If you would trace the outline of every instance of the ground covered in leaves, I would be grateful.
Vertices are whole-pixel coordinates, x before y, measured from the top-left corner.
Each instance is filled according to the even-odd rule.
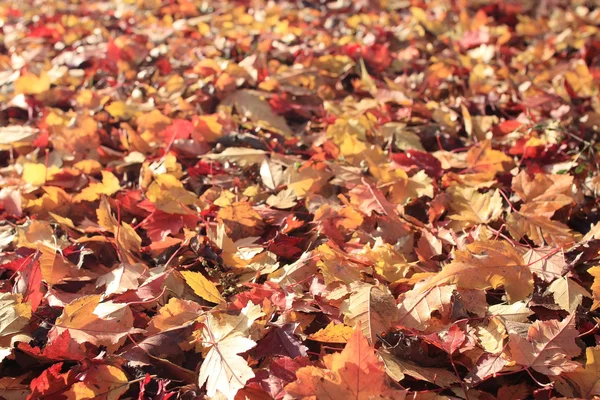
[[[292,1],[288,2],[171,0],[49,1],[3,1],[0,5],[0,399],[33,399],[458,399],[593,398],[599,395],[600,220],[597,131],[600,124],[600,10],[584,0],[512,1]]]

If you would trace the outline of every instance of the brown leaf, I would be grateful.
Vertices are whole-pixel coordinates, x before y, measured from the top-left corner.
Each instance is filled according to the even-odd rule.
[[[235,202],[230,206],[222,208],[219,211],[218,215],[219,221],[225,225],[227,234],[230,237],[235,241],[239,239],[254,236],[260,236],[264,228],[264,223],[262,218],[252,207],[250,203],[246,202]]]
[[[578,332],[575,328],[574,314],[561,322],[554,320],[534,322],[530,327],[526,339],[515,333],[509,334],[509,349],[513,360],[518,364],[527,368],[532,368],[545,375],[558,375],[576,370],[579,366],[578,362],[571,361],[571,358],[577,356],[582,352],[575,342]]]

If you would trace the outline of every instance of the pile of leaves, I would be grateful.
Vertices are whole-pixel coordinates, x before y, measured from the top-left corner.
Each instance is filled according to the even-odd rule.
[[[28,0],[0,2],[0,399],[18,399],[452,399],[594,398],[599,395],[600,222],[597,132],[600,124],[600,8],[592,1],[397,0],[373,1]]]

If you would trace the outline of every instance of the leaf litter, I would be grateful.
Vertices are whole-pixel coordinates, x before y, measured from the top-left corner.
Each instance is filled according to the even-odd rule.
[[[599,398],[600,240],[598,133],[600,122],[600,9],[596,3],[576,0],[542,2],[472,1],[263,1],[125,0],[53,2],[31,1],[1,3],[0,100],[0,397],[8,399],[404,399]]]

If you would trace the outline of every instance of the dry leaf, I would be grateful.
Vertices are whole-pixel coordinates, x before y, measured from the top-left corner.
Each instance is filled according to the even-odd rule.
[[[561,322],[554,320],[534,322],[530,327],[526,339],[517,334],[509,333],[509,349],[513,360],[518,364],[524,367],[531,368],[545,375],[559,375],[564,372],[572,372],[578,368],[579,364],[570,359],[580,354],[581,350],[575,342],[578,332],[575,328],[575,323],[572,315]]]
[[[189,271],[182,271],[181,273],[184,278],[186,282],[193,290],[197,295],[210,302],[215,303],[220,303],[224,301],[222,297],[215,284],[210,281],[204,277],[201,273],[197,272]]]
[[[344,315],[346,324],[353,326],[360,326],[362,329],[362,334],[370,341],[374,343],[377,336],[383,334],[389,330],[396,319],[397,311],[395,300],[386,288],[381,288],[366,284],[356,286],[348,300],[347,298],[339,309]]]

